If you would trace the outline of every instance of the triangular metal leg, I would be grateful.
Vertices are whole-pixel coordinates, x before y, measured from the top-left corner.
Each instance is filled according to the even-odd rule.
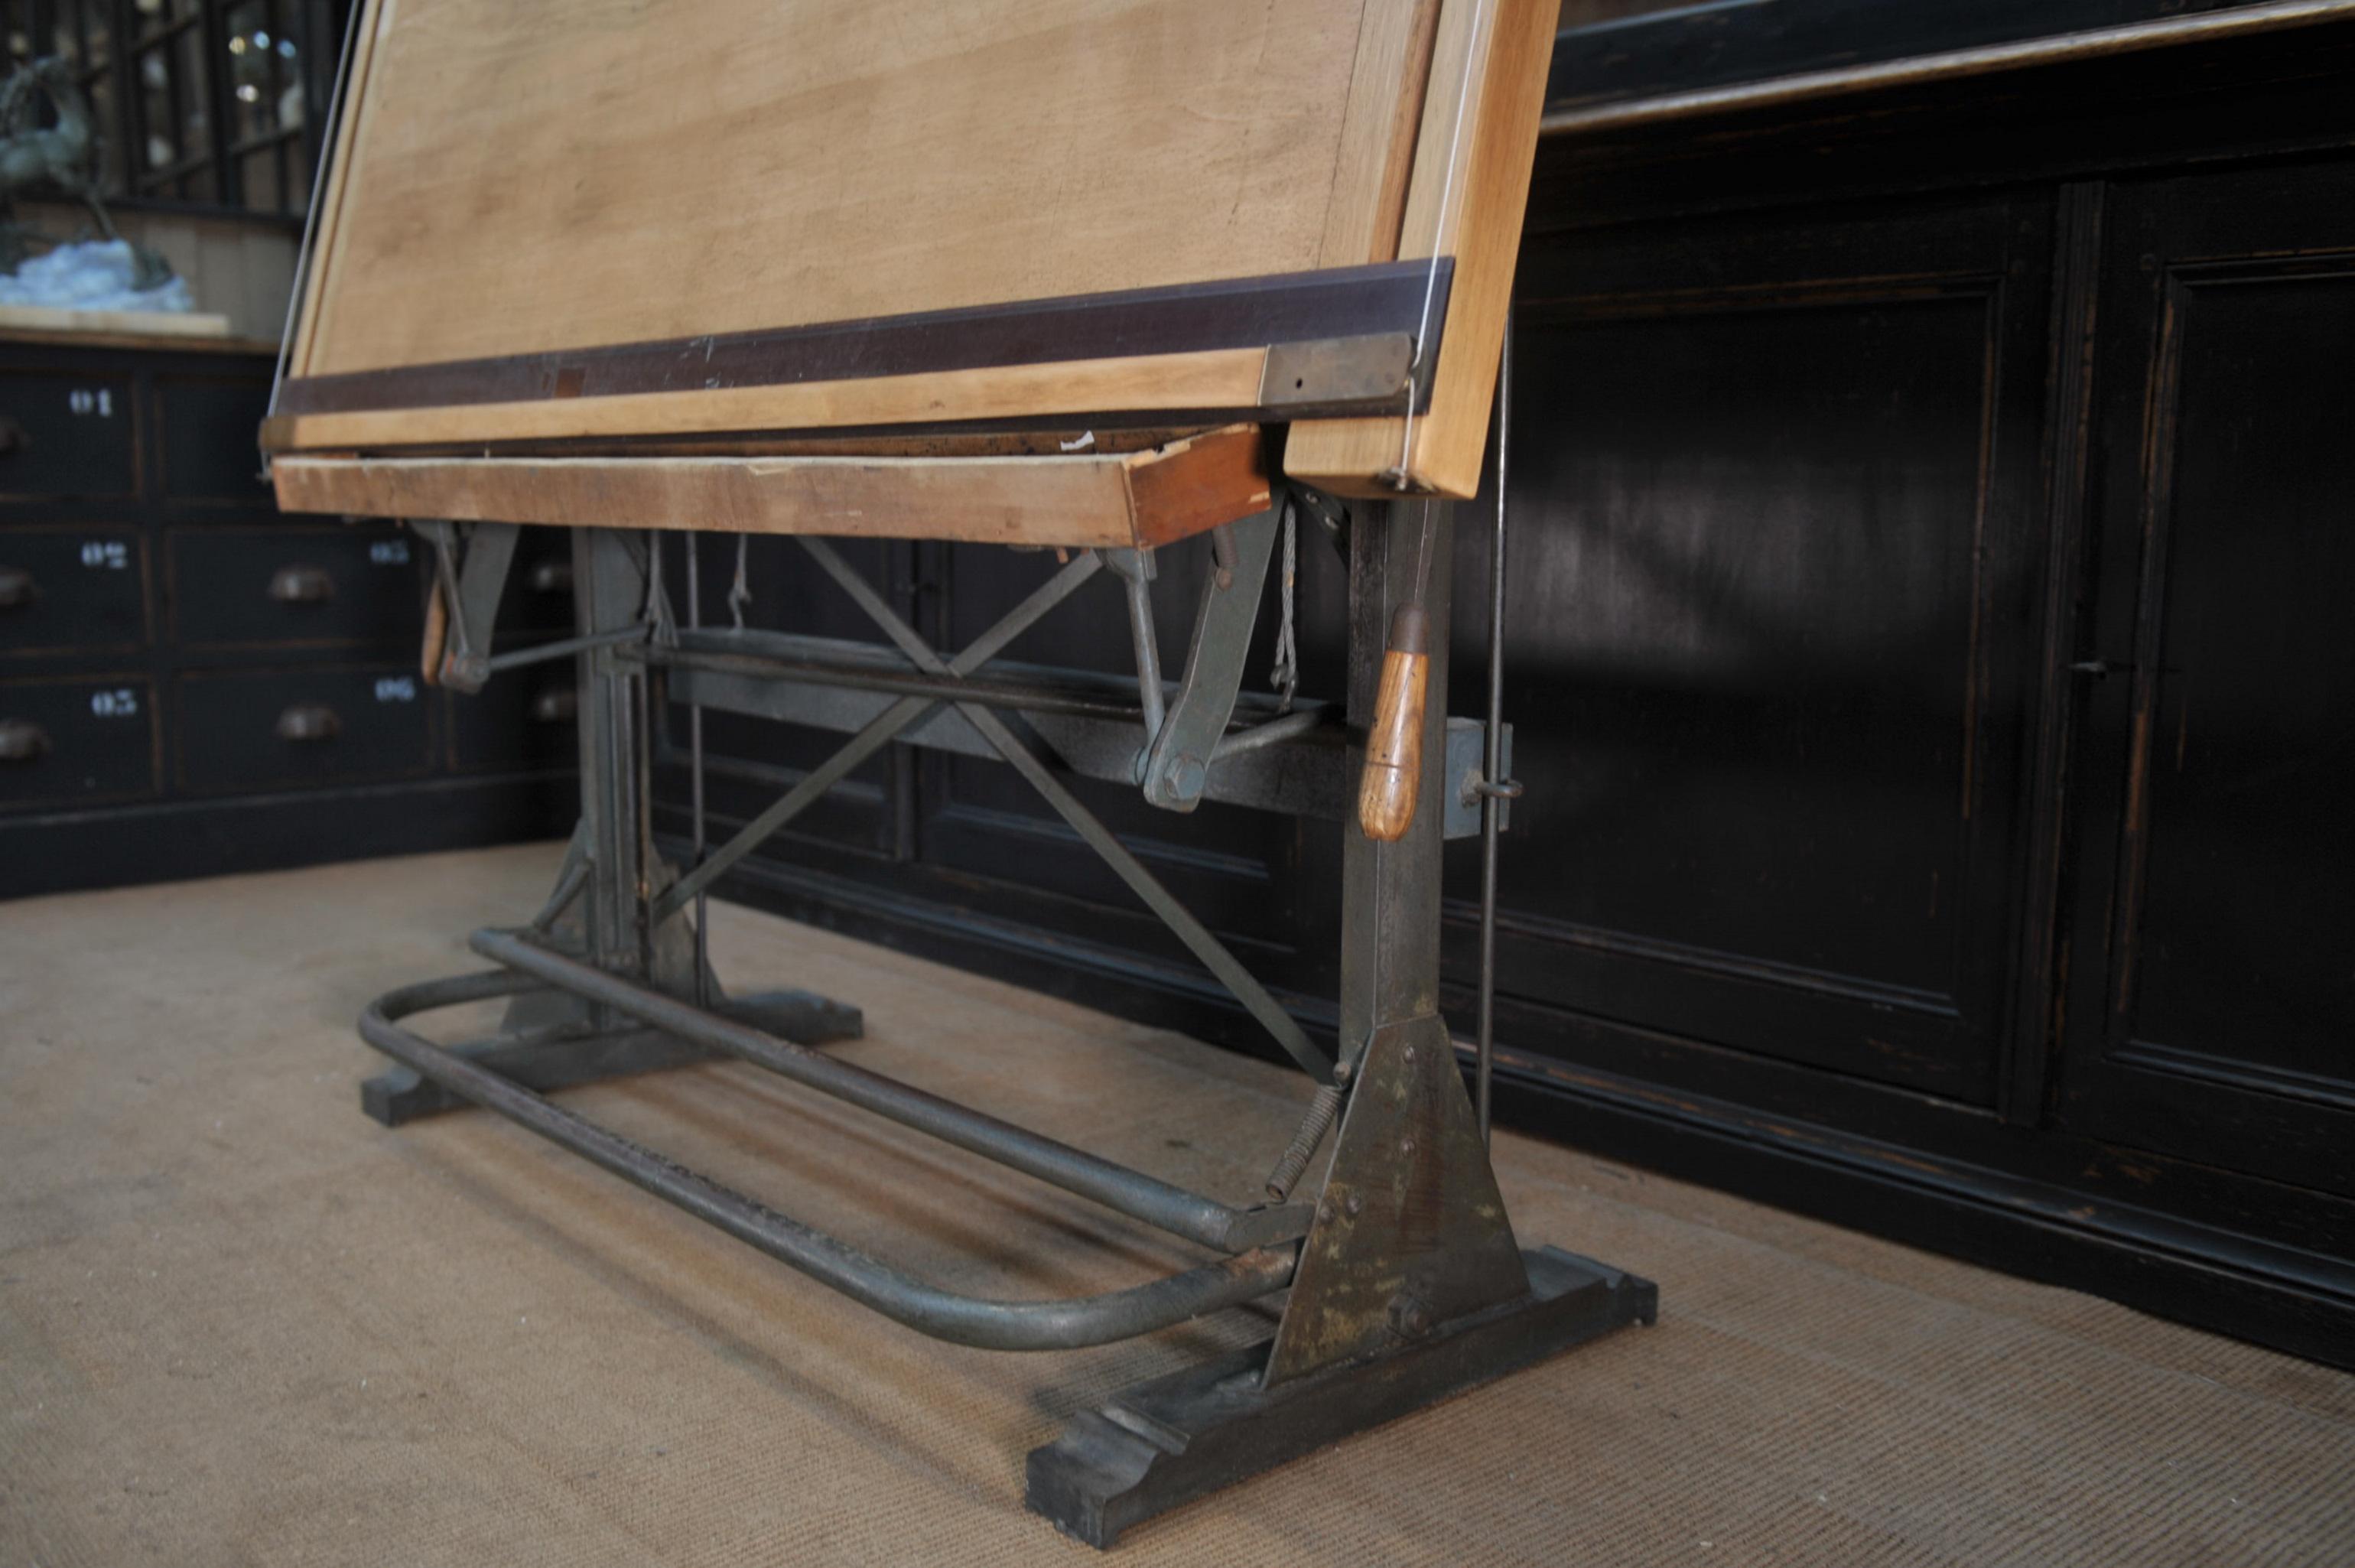
[[[1427,1015],[1378,1028],[1361,1056],[1332,1162],[1264,1377],[1270,1387],[1323,1366],[1412,1346],[1445,1323],[1528,1294],[1529,1280],[1441,1018]]]

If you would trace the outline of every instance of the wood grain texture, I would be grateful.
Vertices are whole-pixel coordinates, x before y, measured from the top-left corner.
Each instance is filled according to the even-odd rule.
[[[392,19],[388,13],[399,0],[365,0],[349,24],[354,30],[348,44],[349,59],[342,88],[334,151],[313,219],[314,240],[298,283],[301,293],[299,317],[287,367],[290,375],[309,375],[329,298],[325,286],[341,228],[345,195],[366,112],[374,101],[368,87],[377,42]]]
[[[1144,453],[1042,456],[870,457],[393,458],[291,456],[272,464],[279,503],[282,510],[582,526],[920,539],[1076,548],[1167,543],[1266,508],[1271,496],[1259,429],[1238,425]]]
[[[1410,421],[1392,417],[1308,421],[1296,425],[1286,446],[1285,467],[1290,475],[1342,494],[1372,496],[1409,491],[1465,497],[1477,488],[1560,0],[1447,0],[1440,19],[1399,256],[1453,255],[1455,276],[1429,411]]]
[[[144,337],[176,344],[196,338],[229,339],[232,331],[229,318],[221,313],[88,310],[27,305],[0,304],[0,333],[91,333],[123,338]]]
[[[1267,351],[1238,348],[1130,358],[986,368],[797,385],[283,417],[267,421],[262,444],[270,452],[583,438],[620,438],[768,430],[782,431],[1005,418],[1081,418],[1114,410],[1244,410],[1257,405]]]
[[[1367,837],[1382,842],[1395,842],[1403,837],[1415,816],[1421,786],[1423,734],[1429,674],[1428,655],[1392,648],[1386,651],[1380,670],[1375,719],[1369,730],[1358,804],[1359,826]]]
[[[1367,15],[1399,0],[891,0],[849,6],[815,0],[381,0],[365,37],[364,79],[304,368],[305,375],[680,336],[1305,270],[1316,266],[1337,199],[1368,203],[1371,181],[1335,178],[1352,100],[1368,101],[1366,135],[1386,129],[1380,83],[1354,91]]]
[[[1438,16],[1439,0],[1398,0],[1367,6],[1362,22],[1355,75],[1346,115],[1320,260],[1327,267],[1391,261],[1396,256]]]

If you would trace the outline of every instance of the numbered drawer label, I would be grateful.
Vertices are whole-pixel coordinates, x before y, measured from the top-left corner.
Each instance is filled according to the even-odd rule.
[[[136,452],[132,381],[125,376],[0,371],[0,496],[129,497],[137,491]]]
[[[293,645],[411,649],[422,630],[424,581],[416,540],[386,523],[357,526],[174,528],[171,542],[174,616],[177,638],[183,645],[205,647]]]
[[[431,709],[414,671],[378,667],[191,675],[177,682],[177,766],[179,782],[194,793],[230,792],[400,776],[423,771],[430,763]]]
[[[0,530],[0,655],[35,655],[51,652],[133,651],[147,643],[143,542],[136,533],[126,530],[27,528]]]
[[[144,681],[0,681],[0,807],[13,808],[140,795],[154,791],[156,726],[151,687]]]

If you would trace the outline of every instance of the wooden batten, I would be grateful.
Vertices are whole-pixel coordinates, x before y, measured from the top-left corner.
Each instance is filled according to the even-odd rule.
[[[921,539],[1064,548],[1124,548],[1167,544],[1265,509],[1273,498],[1261,430],[1234,425],[1144,451],[993,456],[379,457],[314,454],[281,456],[272,467],[279,502],[284,511],[575,526]]]
[[[1257,404],[1267,350],[1241,348],[1081,362],[1007,367],[822,382],[571,399],[280,416],[265,423],[262,444],[272,452],[571,439],[617,439],[754,431],[813,431],[834,427],[943,423],[952,420],[1028,419],[1070,421],[1110,411],[1242,410]]]
[[[1478,486],[1560,0],[1447,0],[1441,18],[1399,256],[1452,256],[1454,275],[1429,411],[1410,421],[1390,416],[1299,421],[1286,443],[1286,473],[1339,494],[1374,497],[1401,492],[1468,497]]]

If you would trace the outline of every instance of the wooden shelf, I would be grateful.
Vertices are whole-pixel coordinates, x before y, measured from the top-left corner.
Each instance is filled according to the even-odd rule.
[[[272,465],[280,506],[289,511],[577,526],[922,539],[1082,549],[1145,547],[1168,543],[1265,509],[1272,494],[1262,430],[1236,424],[1135,451],[974,455],[411,456],[283,455]]]

